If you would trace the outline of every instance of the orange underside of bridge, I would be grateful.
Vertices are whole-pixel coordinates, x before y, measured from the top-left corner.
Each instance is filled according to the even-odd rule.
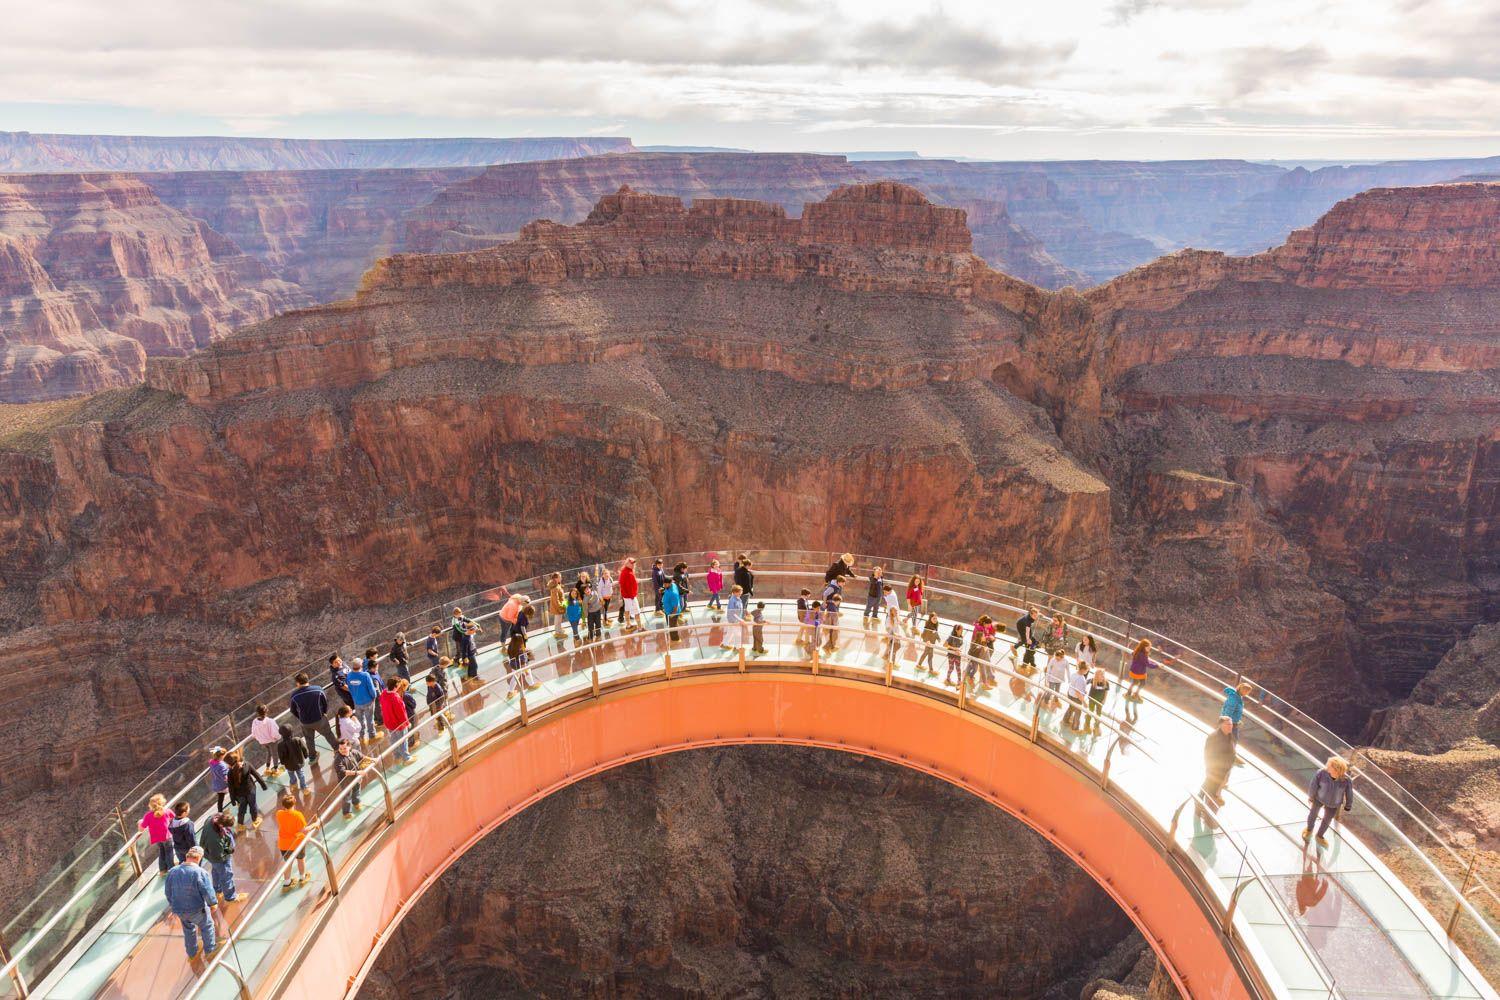
[[[1014,733],[930,700],[830,677],[719,674],[636,687],[581,702],[485,746],[425,792],[423,798],[362,855],[310,933],[299,963],[286,974],[283,996],[297,1000],[327,1000],[331,982],[346,982],[346,995],[354,994],[388,934],[423,891],[472,844],[533,802],[586,776],[642,758],[691,748],[752,743],[781,743],[852,751],[922,770],[969,791],[1022,820],[1079,864],[1110,893],[1146,935],[1185,997],[1249,1000],[1217,928],[1156,842],[1146,835],[1093,780]]]

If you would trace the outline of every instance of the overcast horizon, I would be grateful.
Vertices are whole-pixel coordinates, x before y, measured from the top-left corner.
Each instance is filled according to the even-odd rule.
[[[1137,159],[1372,160],[1500,155],[1500,7],[1476,13],[1460,0],[1059,0],[1040,9],[1005,10],[967,1],[924,6],[764,0],[710,3],[699,0],[560,0],[541,9],[458,0],[416,6],[387,0],[272,0],[252,6],[160,0],[149,17],[103,0],[64,0],[12,18],[0,47],[0,129],[30,132],[343,138],[628,136],[638,144],[835,152],[911,150],[923,155],[1005,159]]]

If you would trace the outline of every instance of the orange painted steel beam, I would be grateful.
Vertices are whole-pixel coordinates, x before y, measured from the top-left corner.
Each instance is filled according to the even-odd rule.
[[[435,781],[353,861],[338,898],[331,900],[295,948],[299,959],[281,978],[282,996],[294,1000],[327,1000],[331,983],[344,984],[346,996],[356,992],[385,940],[418,897],[469,847],[511,817],[548,794],[588,776],[639,759],[690,748],[753,743],[795,744],[857,752],[925,771],[967,790],[1025,822],[1087,871],[1121,906],[1146,936],[1184,996],[1204,1000],[1249,1000],[1248,992],[1213,918],[1162,850],[1093,779],[1022,737],[948,706],[859,682],[798,674],[709,674],[629,688],[575,704],[473,750],[460,768]]]

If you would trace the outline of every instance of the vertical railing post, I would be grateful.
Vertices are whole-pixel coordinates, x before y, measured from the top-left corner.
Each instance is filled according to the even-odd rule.
[[[737,646],[738,672],[742,674],[746,672],[747,661],[746,647],[742,644]]]
[[[672,667],[671,652],[669,648],[664,654],[664,662],[665,678],[670,681],[672,678]]]
[[[1029,737],[1030,741],[1034,743],[1038,741],[1039,735],[1040,715],[1043,699],[1041,696],[1036,696],[1034,704],[1034,708],[1030,726]]]
[[[1462,902],[1470,887],[1477,864],[1479,849],[1477,844],[1471,852],[1468,864],[1466,867],[1464,879],[1456,900],[1453,911],[1446,925],[1446,935],[1452,939],[1462,908]]]
[[[958,707],[961,711],[966,708],[967,700],[967,683],[964,675],[963,664],[961,660],[959,673],[958,696]]]
[[[598,673],[597,658],[591,666],[591,691],[592,697],[597,698],[599,695],[599,677]]]
[[[523,726],[528,724],[529,720],[529,716],[526,695],[526,691],[523,685],[520,690],[519,695],[519,703],[520,721]]]
[[[29,994],[27,985],[18,964],[11,969],[10,975],[15,986],[18,1000],[25,1000]],[[0,964],[9,965],[12,961],[12,956],[7,946],[4,936],[0,933]]]
[[[115,808],[115,815],[136,875],[140,876],[143,872],[143,867],[135,846],[136,836],[129,829],[121,808],[118,804]]]
[[[454,725],[450,722],[445,725],[445,731],[448,737],[450,756],[451,763],[455,769],[459,766],[461,761],[459,744],[457,738]]]
[[[811,671],[814,676],[818,676],[820,669],[820,651],[819,646],[815,644],[812,651],[811,667]]]
[[[226,724],[230,738],[230,748],[238,743],[236,728],[234,723],[233,714],[230,713],[225,716]]]
[[[892,687],[892,682],[894,665],[894,660],[889,658],[885,658],[884,663],[884,682],[886,687]]]

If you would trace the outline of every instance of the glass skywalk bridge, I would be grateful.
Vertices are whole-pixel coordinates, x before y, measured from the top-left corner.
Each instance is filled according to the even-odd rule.
[[[803,586],[818,593],[831,553],[748,551],[756,565],[756,599],[767,601],[766,655],[749,653],[749,630],[727,625],[695,602],[673,642],[657,616],[646,633],[622,635],[617,626],[595,644],[556,640],[534,620],[530,650],[538,688],[511,696],[498,648],[481,645],[480,679],[464,683],[453,671],[452,725],[422,717],[412,762],[401,766],[387,749],[362,779],[364,808],[346,822],[326,749],[314,774],[315,811],[324,824],[309,840],[310,885],[283,893],[273,822],[241,836],[235,862],[241,900],[222,906],[221,947],[210,960],[186,958],[136,822],[153,792],[192,800],[200,822],[213,803],[203,769],[207,746],[243,744],[257,701],[283,711],[293,682],[278,684],[218,721],[120,804],[43,882],[5,927],[0,996],[165,998],[297,995],[313,971],[322,995],[354,988],[379,945],[362,939],[351,962],[325,958],[354,887],[379,877],[377,846],[413,821],[442,824],[441,793],[523,736],[577,723],[615,697],[708,684],[776,684],[794,719],[790,684],[882,699],[859,715],[941,710],[998,746],[1023,747],[1043,795],[1073,796],[1081,812],[1105,800],[1173,870],[1235,972],[1237,993],[1191,975],[1163,940],[1152,940],[1189,996],[1365,997],[1497,997],[1483,974],[1500,968],[1500,939],[1488,915],[1495,896],[1459,850],[1464,840],[1347,744],[1267,691],[1252,694],[1225,805],[1212,815],[1198,806],[1203,742],[1236,672],[1134,624],[1050,594],[979,575],[896,560],[856,559],[859,569],[878,562],[899,592],[912,571],[926,577],[929,609],[966,630],[981,613],[1008,625],[1029,605],[1066,614],[1074,635],[1093,634],[1114,683],[1097,736],[1063,727],[1065,705],[1049,706],[1041,679],[1016,676],[1004,642],[993,657],[999,685],[977,697],[944,685],[945,650],[935,653],[936,676],[915,670],[920,641],[902,636],[892,661],[888,635],[861,627],[863,580],[852,581],[832,651],[800,645],[792,600]],[[1307,781],[1332,752],[1355,758],[1357,803],[1321,851],[1302,845]],[[1128,648],[1144,634],[1170,664],[1154,674],[1144,703],[1125,703],[1118,680]],[[535,577],[456,602],[498,639],[493,620],[509,593],[528,593],[541,609],[545,581]],[[449,617],[449,603],[343,645],[345,651],[386,648],[397,629],[417,639]],[[898,760],[893,749],[767,731],[698,741],[697,745],[775,741],[833,745]],[[899,760],[983,792],[965,779],[982,768],[972,740],[956,767],[924,762],[920,738]],[[1103,882],[1098,861],[1060,835],[1053,840]],[[1021,800],[1017,813],[1046,836],[1049,832]],[[701,582],[703,556],[664,556],[689,562]],[[1108,885],[1127,909],[1144,902]],[[717,701],[732,700],[739,688],[713,689]],[[317,684],[327,675],[322,663],[307,669]],[[943,741],[935,727],[922,738]]]

